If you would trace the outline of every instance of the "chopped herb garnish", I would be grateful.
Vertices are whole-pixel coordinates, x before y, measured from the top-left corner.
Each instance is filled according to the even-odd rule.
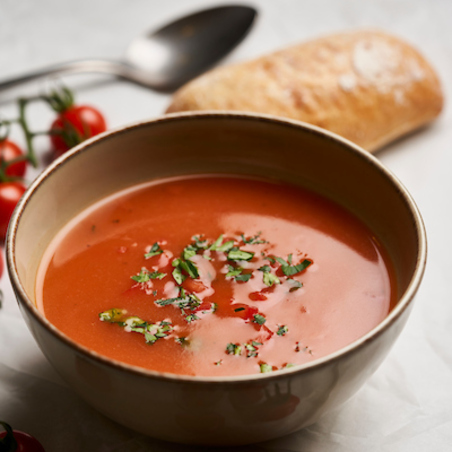
[[[265,265],[261,267],[257,270],[264,272],[269,272],[271,271],[271,267],[267,265]]]
[[[258,270],[263,272],[263,282],[269,287],[273,286],[275,284],[280,284],[281,282],[280,280],[275,274],[271,273],[271,267],[267,265],[260,267]]]
[[[230,250],[234,247],[234,241],[231,240],[224,243],[224,244],[217,248],[217,251],[222,252],[226,252]]]
[[[186,337],[179,337],[175,339],[175,342],[181,345],[181,346],[185,346],[189,345],[189,342]]]
[[[259,324],[259,325],[263,325],[266,321],[266,319],[263,315],[259,314],[254,314],[253,318],[253,322]]]
[[[163,299],[156,300],[155,303],[156,304],[159,306],[164,306],[168,305],[173,304],[177,301],[181,299],[182,298],[176,297],[175,298]]]
[[[202,235],[196,235],[192,237],[192,239],[194,242],[194,244],[192,245],[196,246],[197,249],[207,249],[208,245],[208,244],[207,240],[203,240],[201,239]]]
[[[236,355],[240,355],[242,350],[242,347],[239,345],[231,343],[229,343],[226,347],[226,352],[229,354]]]
[[[279,336],[284,336],[288,331],[288,327],[285,325],[281,325],[283,326],[279,326],[276,334]]]
[[[149,272],[147,269],[143,268],[142,268],[140,273],[137,275],[131,277],[131,279],[139,283],[143,283],[149,281],[150,279]]]
[[[235,309],[234,308],[234,312],[238,312],[243,311],[246,309],[244,307],[240,307]]]
[[[256,235],[248,238],[245,238],[244,234],[241,234],[241,237],[244,244],[250,244],[254,245],[259,244],[265,244],[270,242],[263,240],[258,239],[260,238],[261,232],[259,232]]]
[[[173,272],[173,276],[176,281],[179,285],[187,278],[182,272],[186,272],[191,278],[195,279],[199,277],[198,270],[196,266],[192,261],[188,260],[184,260],[180,258],[173,259],[172,266],[176,268]]]
[[[255,341],[252,341],[250,345],[249,343],[244,344],[245,349],[247,358],[253,357],[257,357],[258,355],[258,347],[263,344]]]
[[[281,268],[283,272],[286,276],[292,276],[304,270],[310,265],[312,264],[312,261],[305,259],[297,265],[292,265],[292,254],[289,254],[287,263],[284,259],[283,259],[279,257],[274,258],[281,264]]]
[[[188,323],[191,323],[192,321],[199,320],[199,317],[194,314],[190,314],[186,316],[185,319]]]
[[[178,285],[181,285],[186,278],[185,274],[184,276],[180,267],[176,267],[173,271],[172,274],[173,278],[174,278]]]
[[[135,316],[125,317],[126,311],[120,309],[114,308],[98,314],[101,321],[106,321],[110,323],[115,323],[125,329],[125,331],[132,332],[136,332],[144,335],[146,343],[151,344],[155,343],[158,339],[167,337],[173,330],[173,326],[170,322],[164,321],[153,323],[145,321],[140,318]]]
[[[275,284],[280,284],[280,280],[275,274],[267,272],[264,272],[263,277],[263,283],[270,287],[274,285]]]
[[[297,290],[302,287],[303,287],[303,284],[300,282],[291,278],[289,278],[286,280],[290,283],[291,287],[289,290],[289,292],[293,292]]]
[[[166,273],[158,272],[159,271],[149,272],[146,268],[142,268],[140,274],[131,277],[131,279],[139,283],[143,283],[148,281],[152,279],[163,279],[166,275]]]
[[[295,364],[291,363],[287,363],[282,367],[285,368],[290,368],[295,366]]]
[[[183,256],[183,259],[187,260],[197,254],[198,248],[192,244],[191,244],[184,248],[182,256]]]
[[[273,264],[276,263],[276,259],[274,257],[270,256],[264,256],[264,259],[268,260],[269,262]]]
[[[234,242],[235,241],[231,240],[228,241],[223,244],[223,235],[220,235],[218,238],[208,249],[214,251],[222,252],[226,252],[230,250],[234,247]]]
[[[213,364],[215,364],[217,366],[222,364],[222,360],[221,359]]]
[[[255,253],[253,252],[249,252],[238,249],[233,249],[228,253],[227,257],[229,260],[238,261],[244,260],[245,261],[249,261],[253,258]]]
[[[218,304],[216,303],[211,303],[211,305],[210,309],[206,311],[202,311],[203,314],[210,313],[215,313],[218,308]]]
[[[218,238],[208,249],[211,250],[215,251],[220,246],[221,246],[223,239],[223,234],[221,234]]]
[[[181,289],[179,297],[170,298],[166,299],[159,299],[154,302],[159,306],[165,306],[173,304],[174,305],[182,310],[188,309],[193,310],[200,306],[202,302],[196,295],[188,292],[183,289]],[[216,305],[217,304],[213,303],[214,309],[216,309]]]
[[[99,320],[104,321],[112,323],[117,323],[122,321],[122,319],[126,313],[126,311],[121,309],[115,308],[110,309],[99,314]]]
[[[250,273],[245,273],[247,274],[242,274],[235,277],[235,280],[238,281],[242,282],[246,282],[251,278],[252,274]]]
[[[240,266],[236,268],[231,265],[228,265],[228,272],[226,273],[226,277],[235,277],[239,275],[240,275],[243,270]]]
[[[152,257],[163,253],[163,251],[160,247],[157,241],[152,246],[149,252],[144,255],[145,258],[148,259]]]
[[[265,363],[261,363],[260,366],[260,371],[261,373],[265,373],[272,372],[273,370],[272,366],[269,365]]]
[[[216,251],[221,252],[227,252],[230,250],[234,247],[234,241],[232,240],[226,242],[220,246],[216,248]]]
[[[236,268],[231,265],[228,265],[228,272],[225,277],[232,277],[237,281],[247,282],[251,277],[253,275],[250,273],[243,273],[242,274],[243,270],[240,266]]]

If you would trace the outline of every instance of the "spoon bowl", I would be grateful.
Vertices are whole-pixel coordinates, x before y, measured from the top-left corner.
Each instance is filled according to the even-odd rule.
[[[239,44],[248,33],[257,15],[257,11],[253,7],[232,5],[216,7],[196,12],[170,23],[155,31],[144,34],[134,39],[128,47],[124,60],[86,59],[61,63],[0,82],[0,91],[45,77],[81,73],[107,73],[159,91],[173,91],[208,69],[220,60]]]

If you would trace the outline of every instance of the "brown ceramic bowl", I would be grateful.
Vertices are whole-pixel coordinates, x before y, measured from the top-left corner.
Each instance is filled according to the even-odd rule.
[[[422,277],[426,260],[426,237],[421,217],[410,195],[395,177],[376,159],[355,145],[328,132],[302,123],[270,117],[231,113],[202,113],[170,115],[109,132],[80,145],[47,168],[28,189],[13,215],[7,239],[7,258],[10,277],[25,320],[46,357],[74,390],[93,407],[119,423],[150,436],[170,441],[210,445],[237,445],[267,440],[293,432],[310,424],[351,397],[382,362],[405,324]],[[231,377],[198,377],[164,374],[127,365],[104,357],[75,343],[50,324],[36,308],[34,291],[37,268],[44,250],[58,230],[85,207],[115,191],[150,179],[191,173],[231,173],[274,177],[313,189],[343,205],[367,223],[389,252],[396,270],[398,303],[383,322],[363,337],[337,352],[308,364],[275,373]]]

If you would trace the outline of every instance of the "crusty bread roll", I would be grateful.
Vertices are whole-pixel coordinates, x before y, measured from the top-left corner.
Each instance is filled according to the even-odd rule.
[[[433,69],[413,47],[393,36],[377,31],[359,31],[333,35],[288,48],[252,61],[212,70],[189,83],[176,92],[167,112],[194,110],[235,110],[265,113],[301,120],[324,128],[343,136],[372,152],[393,140],[427,123],[436,117],[442,109],[443,98],[439,81]]]

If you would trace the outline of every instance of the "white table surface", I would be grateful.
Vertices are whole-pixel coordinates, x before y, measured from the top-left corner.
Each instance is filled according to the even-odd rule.
[[[409,322],[386,360],[363,388],[339,410],[301,432],[267,443],[236,449],[248,452],[263,451],[345,451],[452,451],[452,239],[452,133],[451,110],[447,102],[445,110],[433,125],[394,143],[378,153],[377,157],[394,172],[412,193],[424,217],[429,238],[429,256],[427,270]],[[5,273],[0,283],[4,296],[0,317],[0,418],[38,437],[48,452],[97,451],[167,451],[190,452],[198,449],[159,442],[135,433],[112,422],[89,407],[60,379],[36,345],[21,316]],[[0,0],[0,79],[31,69],[64,60],[86,57],[120,57],[131,39],[139,32],[157,27],[173,17],[207,6],[226,3],[222,1],[195,0],[190,2],[181,0]],[[254,0],[260,11],[259,19],[250,35],[222,64],[248,59],[278,48],[331,32],[366,27],[381,28],[405,38],[423,52],[439,72],[447,99],[451,99],[452,79],[452,0]],[[98,106],[106,114],[110,128],[162,114],[171,97],[103,76],[78,76],[64,79],[77,93],[78,101]],[[33,94],[44,87],[41,82],[22,89],[0,94],[0,116],[13,117],[17,108],[12,100],[19,95]],[[47,128],[52,115],[40,107],[32,107],[29,120],[38,128]],[[44,161],[48,149],[47,139],[37,140],[38,152]],[[37,174],[30,170],[26,177],[30,180]]]

